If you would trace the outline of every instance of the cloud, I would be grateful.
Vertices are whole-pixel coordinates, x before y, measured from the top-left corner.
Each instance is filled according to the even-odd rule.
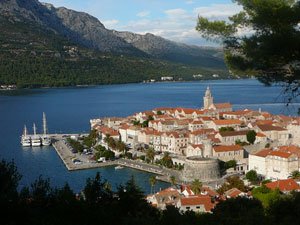
[[[179,8],[175,9],[170,9],[163,12],[169,17],[181,17],[186,15],[187,13],[187,11],[183,9]]]
[[[192,4],[196,3],[192,0],[188,0],[187,2],[186,0],[186,4]]]
[[[100,21],[103,23],[105,27],[111,29],[115,27],[119,22],[118,20],[113,19],[111,20]]]
[[[229,17],[235,14],[236,14],[242,10],[242,7],[236,4],[212,4],[212,5],[205,7],[199,7],[194,9],[193,12],[198,15],[204,17],[214,20],[216,19],[221,20],[227,19]]]
[[[138,13],[137,16],[140,17],[146,17],[150,15],[150,11],[142,11]]]

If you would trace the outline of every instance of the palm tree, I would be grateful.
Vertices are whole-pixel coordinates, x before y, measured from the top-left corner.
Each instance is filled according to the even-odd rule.
[[[173,176],[170,176],[170,183],[173,185],[171,186],[175,186],[176,182],[176,180],[175,176],[171,175]]]
[[[155,152],[153,148],[149,148],[146,153],[147,158],[152,162],[150,163],[153,163],[155,155]]]
[[[151,186],[151,193],[154,193],[155,191],[155,189],[154,188],[157,181],[155,176],[151,176],[149,179],[149,182]]]
[[[201,193],[202,183],[199,179],[195,179],[192,183],[191,185],[191,189],[196,195]]]

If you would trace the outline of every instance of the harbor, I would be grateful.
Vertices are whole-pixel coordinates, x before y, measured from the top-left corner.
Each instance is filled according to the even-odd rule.
[[[48,135],[52,138],[54,148],[66,167],[69,171],[73,171],[91,169],[104,167],[113,166],[117,169],[121,169],[124,167],[126,167],[146,172],[155,174],[157,175],[156,179],[163,181],[168,182],[169,180],[170,171],[168,171],[164,168],[154,165],[148,164],[134,160],[124,159],[123,158],[102,162],[98,162],[89,158],[85,155],[77,153],[73,153],[69,146],[68,146],[64,140],[65,137],[74,136],[79,136],[79,134],[65,134],[61,135],[55,134]]]

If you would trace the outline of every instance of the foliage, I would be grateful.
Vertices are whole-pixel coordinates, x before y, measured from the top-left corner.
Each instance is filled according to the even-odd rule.
[[[171,175],[169,179],[172,186],[175,186],[176,182],[176,178],[173,174],[172,177]]]
[[[86,137],[84,138],[83,143],[83,144],[89,148],[90,148],[96,144],[98,135],[97,136],[97,131],[95,130],[91,130],[90,134]]]
[[[288,95],[287,101],[290,102],[295,96],[299,95],[299,82],[300,68],[299,64],[300,52],[300,31],[299,26],[300,4],[298,0],[233,0],[244,9],[238,13],[230,17],[228,21],[210,21],[206,18],[199,16],[198,23],[196,29],[206,38],[221,41],[224,47],[225,55],[225,59],[231,72],[237,74],[241,71],[254,75],[261,81],[267,85],[277,82],[282,82],[286,85],[284,90]],[[241,30],[247,32],[241,35]]]
[[[199,179],[195,179],[191,184],[191,190],[195,193],[193,194],[197,195],[201,193],[202,183]]]
[[[96,160],[97,160],[102,157],[105,157],[106,160],[111,159],[113,159],[115,157],[115,153],[109,150],[108,150],[104,147],[100,145],[99,145],[95,147],[95,152],[96,150],[95,156]]]
[[[252,192],[253,197],[261,201],[264,208],[268,208],[270,204],[271,204],[276,201],[281,197],[280,192],[278,189],[274,190],[272,190],[268,188],[263,184],[262,186],[258,187],[253,189]]]
[[[270,143],[267,143],[265,146],[265,148],[269,148],[270,147]]]
[[[237,145],[243,146],[250,145],[248,143],[244,141],[242,143],[242,141],[238,139],[238,140],[235,141],[236,146]]]
[[[171,158],[169,153],[167,152],[165,152],[163,158],[160,160],[162,165],[168,168],[172,168],[173,167],[173,163],[172,158]]]
[[[265,224],[292,225],[297,225],[299,222],[300,210],[300,193],[292,193],[288,195],[280,195],[278,190],[272,191],[263,186],[252,191],[254,199],[241,198],[229,199],[221,202],[217,204],[212,213],[203,213],[199,214],[191,211],[181,212],[174,206],[167,206],[165,210],[161,211],[147,203],[144,194],[136,184],[132,176],[125,185],[120,185],[116,191],[112,191],[110,184],[106,181],[102,180],[98,172],[95,177],[87,179],[86,184],[78,198],[67,184],[60,188],[51,188],[49,179],[38,178],[30,187],[24,187],[22,191],[11,194],[10,190],[1,192],[1,224],[5,225],[14,224],[22,224],[39,225],[43,224],[52,225],[62,224],[67,225],[79,225],[84,224],[95,225],[99,224],[108,225],[115,225],[119,224],[130,225],[169,225],[173,224],[190,225],[238,225],[242,224],[249,225]],[[18,189],[17,184],[19,180],[20,176],[14,164],[2,161],[0,165],[0,187],[3,188],[3,181],[9,181],[12,185],[10,187]]]
[[[235,199],[229,199],[222,203],[217,205],[213,211],[214,217],[217,224],[228,225],[238,225],[242,224],[245,225],[249,225],[266,224],[266,219],[265,219],[263,207],[260,201],[245,198],[239,197]]]
[[[149,179],[149,181],[151,188],[151,193],[155,192],[154,188],[157,181],[155,176],[151,176]]]
[[[254,143],[256,139],[256,132],[253,130],[249,130],[251,131],[248,131],[246,135],[247,139],[247,140],[250,144],[254,144]]]
[[[246,173],[246,178],[252,183],[256,183],[258,180],[258,176],[256,171],[255,170],[251,170]]]
[[[70,138],[67,138],[67,140],[71,147],[77,152],[82,153],[84,149],[84,146],[78,141],[74,140]]]
[[[224,165],[225,169],[234,168],[236,167],[237,163],[237,161],[235,160],[230,160],[226,162],[225,163]]]
[[[151,162],[152,163],[153,163],[155,155],[155,150],[153,148],[149,148],[148,150],[147,148],[146,154],[147,160],[148,158]]]
[[[227,178],[226,177],[226,182],[216,191],[221,194],[222,194],[227,191],[233,188],[236,188],[243,192],[245,192],[247,189],[243,181],[237,176],[231,176]]]
[[[0,163],[0,202],[14,200],[17,196],[17,189],[20,179],[21,181],[21,176],[18,172],[15,163],[13,162],[8,163],[3,160]]]
[[[106,181],[101,181],[101,177],[99,172],[97,172],[95,177],[94,179],[88,178],[86,182],[86,185],[83,191],[85,201],[89,204],[94,204],[107,201],[108,200],[112,199],[112,195],[111,190],[107,188],[106,183]]]
[[[162,111],[157,111],[157,115],[163,115]]]
[[[219,132],[223,132],[234,131],[234,128],[232,127],[221,127],[220,129],[219,127]]]
[[[296,170],[297,171],[293,171],[291,174],[291,177],[294,179],[299,179],[300,177],[300,171]]]

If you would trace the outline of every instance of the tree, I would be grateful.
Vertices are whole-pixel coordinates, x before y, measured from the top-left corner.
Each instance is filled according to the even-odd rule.
[[[300,177],[300,171],[296,170],[297,171],[293,171],[291,174],[291,177],[294,179],[299,179]]]
[[[151,176],[149,179],[149,181],[151,188],[151,193],[155,192],[154,188],[157,181],[155,176]]]
[[[112,194],[110,189],[108,189],[107,181],[102,182],[100,174],[98,171],[94,179],[88,178],[86,182],[86,184],[83,191],[85,200],[88,204],[94,204],[105,201],[112,198]]]
[[[225,169],[234,168],[236,167],[237,163],[237,161],[235,160],[230,160],[226,162],[225,163],[224,165]]]
[[[241,72],[256,76],[259,80],[268,85],[277,82],[282,82],[284,85],[284,90],[287,95],[287,100],[288,104],[295,96],[299,95],[300,57],[300,31],[299,27],[300,3],[296,0],[233,0],[244,9],[240,12],[230,17],[228,21],[210,21],[206,18],[199,16],[196,29],[207,39],[218,41],[223,44],[225,55],[225,60],[232,74],[237,74]]]
[[[254,143],[256,139],[256,132],[253,130],[249,130],[251,131],[248,131],[246,135],[247,139],[247,140],[250,144],[254,144]]]
[[[201,193],[202,183],[199,179],[195,179],[192,183],[191,185],[191,189],[194,193],[195,194],[197,195]]]
[[[234,131],[234,128],[232,127],[221,127],[220,129],[219,127],[219,132],[225,132],[230,131]]]
[[[153,163],[155,155],[155,150],[153,148],[149,148],[146,153],[146,157],[152,162],[150,163]]]
[[[170,179],[169,177],[171,185],[174,186],[175,186],[176,182],[176,180],[175,176],[171,175],[173,176],[170,176]]]
[[[243,181],[237,176],[226,177],[226,182],[216,191],[221,194],[222,194],[228,190],[233,189],[231,188],[236,188],[243,192],[245,192],[247,189]]]
[[[258,180],[258,176],[256,171],[255,170],[251,170],[246,173],[246,178],[252,183],[256,183]]]
[[[20,179],[21,181],[21,176],[18,172],[14,162],[10,162],[8,163],[3,160],[0,163],[0,202],[5,201],[9,201],[14,200],[18,197],[17,189]]]
[[[215,224],[230,225],[238,225],[242,224],[245,225],[249,225],[266,224],[263,207],[260,201],[256,199],[251,199],[239,197],[237,198],[232,198],[225,201],[219,202],[213,210],[214,219],[216,220]]]
[[[173,167],[173,163],[172,158],[171,158],[169,153],[167,152],[165,152],[163,158],[161,160],[161,164],[166,167],[168,168],[172,168]]]

